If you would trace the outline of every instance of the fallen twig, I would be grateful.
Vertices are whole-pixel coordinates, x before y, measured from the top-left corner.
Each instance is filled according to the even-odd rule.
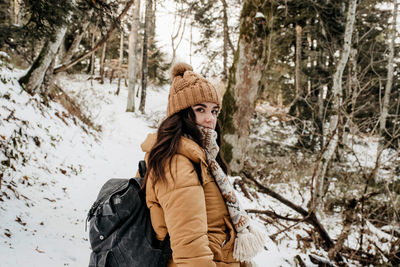
[[[234,183],[235,184],[236,184],[240,187],[246,198],[247,198],[252,201],[253,200],[250,195],[245,186],[243,181],[240,179],[236,179]]]
[[[259,182],[253,177],[249,174],[243,170],[242,174],[243,173],[246,179],[252,181],[258,188],[261,192],[267,194],[272,197],[299,213],[305,218],[302,219],[312,225],[313,225],[314,229],[318,232],[320,236],[324,241],[327,251],[334,247],[334,243],[325,229],[319,221],[313,211],[308,211],[290,201],[279,194],[268,188]],[[340,253],[337,253],[334,260],[339,263],[344,261]]]
[[[288,221],[299,222],[304,221],[304,219],[294,218],[287,217],[280,215],[273,211],[265,210],[260,210],[250,209],[246,209],[247,213],[263,214],[268,216],[274,218],[282,219]]]

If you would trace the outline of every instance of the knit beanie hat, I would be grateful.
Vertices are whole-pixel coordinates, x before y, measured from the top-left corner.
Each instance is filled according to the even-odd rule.
[[[214,86],[202,76],[193,72],[193,68],[189,65],[185,63],[176,63],[171,70],[172,82],[169,94],[168,100],[167,115],[168,117],[186,108],[200,103],[207,102],[215,103],[221,106],[221,98],[218,92]]]

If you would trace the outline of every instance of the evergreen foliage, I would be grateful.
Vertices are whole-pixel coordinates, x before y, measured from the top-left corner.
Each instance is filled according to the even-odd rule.
[[[151,12],[151,16],[149,22],[149,28],[147,33],[149,40],[147,48],[148,49],[147,54],[147,77],[149,82],[154,85],[159,86],[166,85],[169,81],[169,77],[168,73],[171,66],[167,61],[166,57],[166,53],[162,51],[156,39],[155,32],[156,25],[155,16],[155,12],[157,1],[153,0],[153,3]],[[141,30],[143,30],[144,25],[141,25]]]
[[[322,125],[330,116],[330,104],[332,79],[338,54],[343,44],[343,39],[346,9],[346,4],[342,1],[320,1],[303,0],[299,1],[273,1],[274,7],[273,13],[269,20],[268,28],[270,40],[267,53],[266,67],[261,85],[260,97],[272,103],[278,104],[278,99],[282,97],[283,105],[291,105],[290,114],[299,119],[312,121],[311,128],[305,129],[303,123],[299,124],[299,133],[302,132],[304,138],[299,145],[312,149],[318,147],[322,141],[317,135],[322,135]],[[366,132],[374,131],[380,115],[381,100],[383,96],[387,69],[388,27],[391,11],[378,8],[376,1],[360,1],[357,10],[356,30],[353,40],[353,48],[355,52],[354,63],[349,62],[343,77],[344,95],[343,109],[348,115],[344,120],[351,116],[354,124],[359,125],[359,131]],[[300,26],[302,30],[301,49],[300,76],[301,92],[297,97],[294,83],[295,77],[296,26]],[[392,98],[399,99],[399,73],[395,73],[392,94]],[[392,105],[389,113],[400,115],[395,100]],[[397,123],[392,120],[388,124],[389,128]],[[318,102],[321,95],[324,95],[322,104]],[[319,117],[322,112],[324,117]]]
[[[68,49],[72,41],[72,37],[75,32],[80,30],[83,20],[89,20],[91,24],[96,25],[100,30],[100,34],[105,34],[110,24],[120,23],[117,19],[117,13],[120,2],[116,1],[95,0],[97,1],[83,0],[74,1],[48,0],[36,0],[32,1],[21,1],[23,10],[22,15],[22,25],[14,25],[11,16],[1,19],[0,26],[0,48],[5,49],[10,49],[24,55],[27,60],[29,55],[32,62],[36,55],[35,53],[32,54],[33,49],[37,51],[36,46],[41,44],[42,41],[54,40],[58,28],[67,23],[68,25],[68,31],[65,41],[65,48]],[[4,6],[11,6],[11,3],[5,3]]]
[[[157,42],[153,39],[148,48],[149,49],[148,60],[148,78],[152,84],[158,86],[166,84],[169,82],[169,78],[167,74],[171,66],[166,61],[166,54],[162,51],[160,49]]]
[[[28,47],[33,43],[46,39],[53,40],[55,37],[56,29],[62,25],[68,23],[68,16],[69,12],[75,12],[76,10],[71,1],[53,0],[35,0],[31,1],[23,1],[23,6],[24,10],[23,15],[23,25],[15,25],[10,17],[2,17],[2,21],[0,23],[0,48],[7,47],[21,51],[21,47]],[[4,2],[1,6],[5,6]]]
[[[222,62],[223,50],[224,27],[223,22],[223,7],[220,0],[203,0],[199,1],[185,0],[180,0],[186,4],[187,8],[178,12],[181,16],[185,16],[189,9],[193,21],[191,26],[196,28],[200,33],[201,39],[194,45],[198,48],[193,52],[207,59],[204,61],[207,62],[200,71],[202,75],[212,74],[216,75],[222,73],[222,67],[220,62]],[[233,14],[233,10],[240,10],[240,2],[233,0],[227,0],[229,9],[228,11],[230,16],[235,17],[235,25],[229,25],[228,29],[230,38],[236,40],[239,34],[239,14]],[[233,61],[233,51],[228,51],[229,67]]]

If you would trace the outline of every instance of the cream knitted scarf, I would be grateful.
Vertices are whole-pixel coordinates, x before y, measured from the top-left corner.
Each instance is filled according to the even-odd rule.
[[[251,259],[259,252],[263,249],[266,239],[261,230],[255,227],[251,219],[246,212],[241,206],[234,190],[233,186],[224,172],[216,160],[219,151],[219,147],[216,140],[217,138],[217,132],[209,128],[198,126],[202,133],[203,137],[202,143],[205,151],[210,172],[212,173],[225,201],[227,207],[235,229],[237,233],[237,236],[234,245],[233,255],[236,260],[247,263],[254,264]]]

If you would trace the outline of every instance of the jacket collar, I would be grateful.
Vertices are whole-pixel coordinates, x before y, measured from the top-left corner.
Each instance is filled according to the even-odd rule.
[[[201,147],[196,143],[192,140],[186,137],[182,137],[178,149],[177,153],[182,155],[188,158],[193,162],[198,163],[202,162],[206,163],[206,158],[205,153]],[[150,152],[150,151],[156,142],[157,138],[157,133],[151,133],[153,134],[149,134],[145,140],[141,145],[142,151],[146,152],[146,153]]]

